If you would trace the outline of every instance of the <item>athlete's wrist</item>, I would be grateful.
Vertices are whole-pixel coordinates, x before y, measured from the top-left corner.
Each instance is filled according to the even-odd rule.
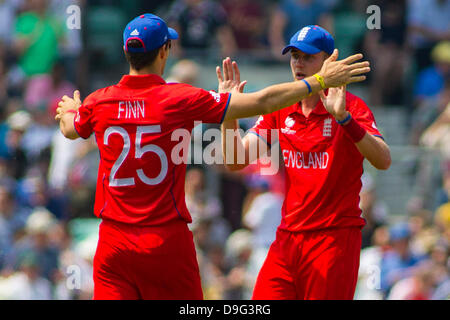
[[[334,115],[334,117],[337,122],[342,125],[346,125],[349,122],[350,118],[350,114],[349,112],[345,110],[344,112],[341,112]]]
[[[312,95],[317,93],[322,90],[322,88],[320,83],[314,76],[310,76],[303,79],[303,80],[307,82],[310,86],[311,87],[307,89],[310,91],[309,95]]]
[[[355,143],[357,143],[361,141],[364,137],[367,132],[358,122],[350,116],[350,118],[345,125],[341,125],[347,136]]]

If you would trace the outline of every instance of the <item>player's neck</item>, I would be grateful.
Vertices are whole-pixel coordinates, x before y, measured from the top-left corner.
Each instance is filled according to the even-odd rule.
[[[314,95],[306,98],[301,101],[302,111],[302,113],[306,116],[308,116],[315,108],[320,98],[318,94],[316,94]]]
[[[159,76],[162,76],[161,70],[157,68],[147,67],[138,70],[131,68],[130,67],[129,75],[142,75],[155,74]]]
[[[143,69],[137,70],[130,66],[129,75],[144,75],[155,74],[161,77],[162,77],[164,70],[164,66],[163,61],[158,60],[153,63],[142,68]]]

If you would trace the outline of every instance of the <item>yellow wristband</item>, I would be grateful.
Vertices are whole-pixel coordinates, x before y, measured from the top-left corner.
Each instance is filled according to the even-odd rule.
[[[312,75],[315,77],[320,84],[322,89],[326,89],[325,83],[324,82],[324,78],[321,76],[317,74]]]

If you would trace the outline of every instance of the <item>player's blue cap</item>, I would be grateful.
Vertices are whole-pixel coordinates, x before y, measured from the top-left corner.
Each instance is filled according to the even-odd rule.
[[[282,53],[283,55],[290,51],[291,49],[295,48],[305,53],[310,54],[315,54],[323,51],[331,55],[333,52],[335,47],[333,38],[330,33],[321,27],[316,25],[309,25],[304,27],[294,34],[290,40],[290,43],[283,49]]]
[[[155,15],[147,13],[137,17],[128,23],[123,33],[124,49],[128,52],[136,53],[141,52],[148,52],[161,47],[166,42],[171,39],[178,39],[178,34],[174,29],[168,28],[163,19]],[[136,48],[128,47],[128,41],[134,39],[142,42],[142,48]]]

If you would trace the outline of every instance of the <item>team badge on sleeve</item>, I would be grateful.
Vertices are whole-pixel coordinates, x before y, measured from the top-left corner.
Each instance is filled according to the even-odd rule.
[[[208,92],[213,96],[213,97],[217,103],[219,103],[221,99],[220,94],[212,90]]]
[[[256,122],[254,126],[255,127],[259,125],[263,120],[264,119],[262,115],[260,116],[259,117]]]

